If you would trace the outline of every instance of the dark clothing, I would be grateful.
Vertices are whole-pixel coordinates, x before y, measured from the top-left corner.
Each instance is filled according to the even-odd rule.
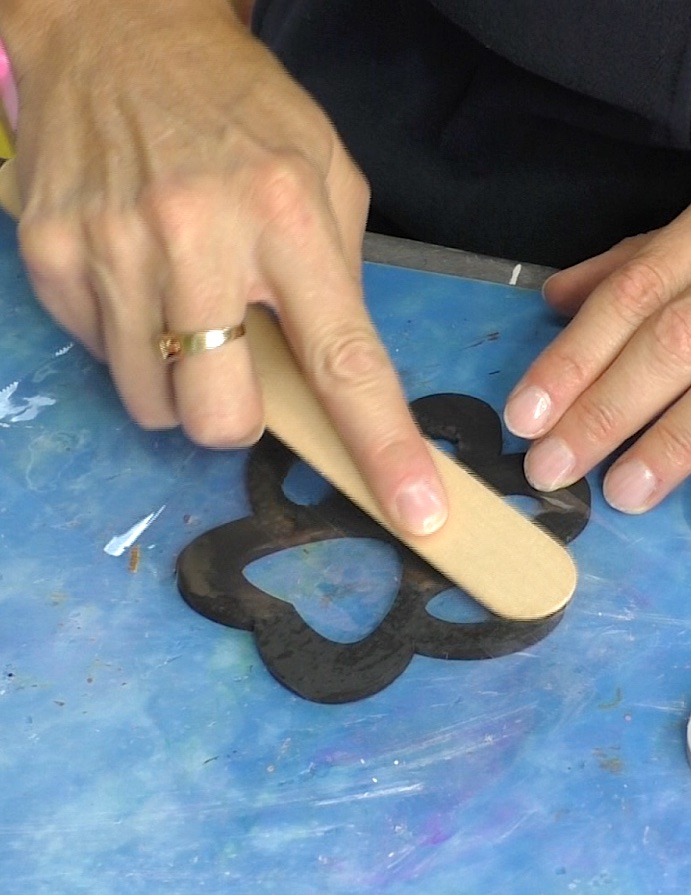
[[[623,237],[664,225],[691,203],[691,2],[685,0],[324,0],[256,0],[254,23],[256,32],[325,108],[372,186],[374,216],[385,229],[412,238],[520,260],[564,266],[603,251]]]

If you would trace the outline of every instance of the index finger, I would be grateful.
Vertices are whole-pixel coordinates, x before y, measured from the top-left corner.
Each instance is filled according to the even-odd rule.
[[[261,263],[278,301],[281,325],[304,373],[334,423],[386,517],[398,527],[416,534],[428,534],[438,529],[446,519],[447,509],[443,488],[428,448],[410,413],[400,382],[365,307],[360,285],[351,273],[326,202],[315,211],[296,210],[296,220],[283,221],[283,227],[265,231]]]
[[[505,423],[514,434],[528,438],[540,437],[550,430],[563,416],[580,395],[603,374],[620,353],[640,326],[653,314],[685,289],[691,281],[691,252],[689,248],[691,225],[691,210],[687,210],[667,227],[660,231],[635,255],[598,285],[566,328],[530,367],[509,396],[505,411]]]

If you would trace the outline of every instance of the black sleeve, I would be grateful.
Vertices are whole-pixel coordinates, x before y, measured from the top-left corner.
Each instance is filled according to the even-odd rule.
[[[691,136],[691,3],[687,0],[432,0],[435,6],[479,41],[502,57],[535,74],[582,94],[635,114],[655,124],[659,141],[673,146],[688,148]]]

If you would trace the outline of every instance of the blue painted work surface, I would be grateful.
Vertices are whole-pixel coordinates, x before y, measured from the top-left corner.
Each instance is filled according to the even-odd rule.
[[[0,224],[0,886],[3,895],[133,895],[210,893],[304,895],[505,895],[688,893],[691,889],[691,773],[685,757],[684,728],[691,690],[691,495],[687,486],[645,517],[624,518],[604,506],[593,474],[593,519],[571,547],[581,570],[579,587],[562,623],[546,640],[519,654],[490,661],[450,662],[418,657],[388,689],[366,700],[341,706],[315,705],[287,692],[263,669],[250,634],[221,627],[193,613],[177,594],[173,570],[177,552],[206,528],[248,514],[242,476],[247,454],[207,452],[193,447],[180,433],[146,434],[127,421],[104,371],[54,327],[35,305],[17,257],[13,226],[3,218]],[[499,408],[515,380],[559,328],[536,295],[521,290],[370,264],[365,273],[368,300],[411,398],[442,391],[470,393]],[[352,638],[352,627],[385,612],[392,556],[360,543],[358,551],[312,548],[302,565],[291,554],[278,581],[287,600],[312,587],[331,624]],[[347,607],[359,600],[367,605],[361,614]]]

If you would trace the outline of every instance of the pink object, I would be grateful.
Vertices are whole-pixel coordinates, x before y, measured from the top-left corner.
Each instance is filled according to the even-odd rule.
[[[16,129],[18,116],[18,99],[15,82],[13,77],[11,65],[4,46],[0,40],[0,99],[4,107],[10,124],[13,129]]]

